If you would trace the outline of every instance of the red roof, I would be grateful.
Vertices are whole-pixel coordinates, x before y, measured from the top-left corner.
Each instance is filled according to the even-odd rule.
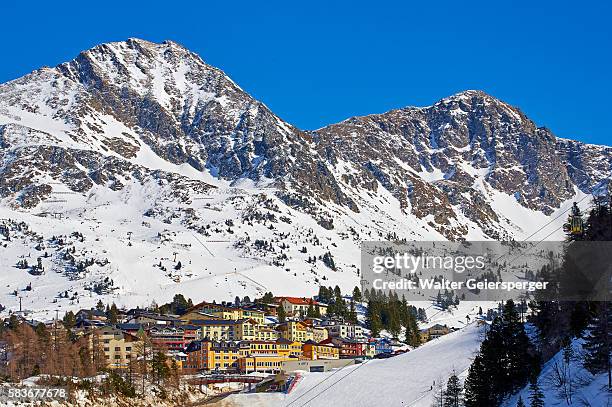
[[[279,303],[285,300],[292,304],[297,305],[306,305],[306,306],[311,304],[316,305],[323,305],[314,300],[310,298],[292,297],[276,297],[275,300]]]

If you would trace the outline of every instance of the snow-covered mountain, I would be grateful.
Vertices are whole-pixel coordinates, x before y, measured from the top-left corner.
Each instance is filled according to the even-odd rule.
[[[298,295],[312,294],[320,284],[352,288],[359,280],[359,242],[392,238],[421,239],[488,239],[525,238],[569,207],[570,203],[606,185],[612,162],[612,149],[557,138],[547,129],[539,128],[519,110],[480,91],[464,91],[428,107],[400,109],[381,114],[353,118],[315,131],[303,131],[283,121],[241,89],[219,69],[207,65],[200,57],[172,41],[158,44],[132,38],[124,42],[99,45],[54,68],[44,68],[0,86],[0,217],[6,237],[0,237],[1,303],[14,309],[21,295],[24,307],[40,310],[91,305],[101,296],[123,305],[166,301],[179,291],[194,298],[232,299],[237,295],[256,295],[265,291]],[[558,235],[563,216],[532,238]],[[324,264],[319,257],[331,251],[335,264]],[[29,266],[15,267],[24,258]],[[22,291],[31,281],[33,290]]]

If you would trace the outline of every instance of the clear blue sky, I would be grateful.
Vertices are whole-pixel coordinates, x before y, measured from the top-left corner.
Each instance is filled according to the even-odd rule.
[[[278,115],[301,128],[312,129],[356,115],[380,112],[409,105],[428,105],[443,97],[465,89],[480,89],[521,108],[538,124],[551,128],[557,135],[602,144],[612,144],[612,8],[607,1],[548,1],[502,2],[498,1],[332,2],[303,1],[195,2],[167,1],[162,3],[144,2],[139,6],[123,1],[61,3],[6,2],[1,6],[0,83],[15,78],[44,65],[52,66],[75,57],[81,51],[99,43],[137,37],[153,41],[174,40],[197,52],[205,61],[222,69],[244,89],[267,104]]]

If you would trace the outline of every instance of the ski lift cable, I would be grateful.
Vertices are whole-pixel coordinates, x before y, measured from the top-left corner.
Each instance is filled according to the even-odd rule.
[[[573,205],[559,214],[554,218],[539,228],[529,236],[522,240],[523,243],[535,235],[556,220],[566,213],[573,209],[574,205]],[[540,243],[550,236],[555,232],[562,228],[562,226],[550,233],[540,241],[536,243],[536,245]],[[594,197],[594,195],[589,195],[587,194],[574,204],[577,205],[588,197]],[[612,185],[612,176],[608,178],[608,188],[610,189]],[[590,205],[585,211],[590,209],[594,207],[594,205]]]
[[[544,241],[553,234],[559,230],[563,228],[563,225],[555,229],[543,238],[527,249],[523,252],[512,259],[508,264],[510,264],[517,260],[519,258],[524,255]],[[596,206],[593,204],[583,210],[586,212]]]
[[[351,365],[352,359],[350,361],[339,369],[335,371],[305,392],[295,399],[286,405],[285,407],[289,407],[291,405],[295,403],[300,399],[331,378],[336,374],[343,370],[345,368]]]
[[[537,234],[556,220],[560,218],[560,217],[568,212],[574,208],[571,206],[559,214],[554,218],[545,224],[540,227],[535,231],[531,234],[519,242],[522,243],[527,242],[529,239]],[[563,224],[562,226],[555,229],[527,250],[531,250],[534,247],[541,243],[549,237],[554,233],[563,228]],[[591,195],[586,195],[575,203],[577,205],[585,199]],[[500,255],[495,261],[498,261],[507,255],[505,254]],[[511,262],[515,261],[520,256],[515,257]],[[584,210],[586,211],[592,208],[592,206]]]
[[[523,243],[538,233],[566,213],[572,209],[574,207],[569,207],[569,208],[565,210],[559,214],[554,218],[539,228],[534,232],[530,235],[522,240]],[[575,203],[578,204],[591,195],[586,195],[578,201]]]
[[[363,366],[367,364],[367,361],[363,361],[359,366],[340,378],[336,381],[331,384],[331,385],[315,394],[315,395],[299,406],[299,407],[303,407],[307,405],[313,400],[343,380],[350,375],[358,370]],[[325,380],[324,380],[318,384],[325,382]],[[302,396],[306,394],[305,392]]]

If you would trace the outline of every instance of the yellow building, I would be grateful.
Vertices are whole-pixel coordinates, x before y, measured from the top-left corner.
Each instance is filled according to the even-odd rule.
[[[264,324],[265,316],[263,311],[253,310],[249,310],[217,304],[203,302],[194,306],[181,316],[181,320],[191,323],[191,320],[206,319],[202,316],[207,314],[209,320],[216,318],[232,320],[251,319],[255,321],[259,324]]]
[[[241,342],[223,341],[215,341],[204,339],[191,342],[185,351],[186,357],[182,364],[184,373],[194,373],[200,371],[216,371],[267,372],[274,373],[279,371],[282,361],[300,359],[302,350],[300,343],[283,340],[275,341],[245,341]]]
[[[429,328],[428,330],[430,339],[435,339],[441,336],[447,335],[450,331],[450,329],[445,325],[435,324],[435,325]]]
[[[250,319],[230,320],[218,319],[220,320],[191,320],[190,323],[201,327],[201,337],[219,341],[220,340],[231,341],[254,340],[256,339],[258,325],[255,321]]]
[[[259,324],[264,324],[265,320],[265,314],[263,311],[242,309],[242,318],[251,319],[255,321]]]
[[[249,342],[249,352],[251,355],[258,354],[272,354],[287,357],[299,358],[302,354],[302,344],[298,342],[294,342],[283,339],[280,339],[276,341],[253,341]]]
[[[104,327],[92,333],[90,340],[91,346],[95,345],[102,349],[108,367],[114,369],[127,368],[131,360],[136,360],[141,343],[136,336],[121,331],[121,330],[111,327]]]
[[[277,373],[281,371],[282,362],[285,361],[290,360],[290,358],[283,356],[272,354],[255,354],[242,358],[238,360],[238,368],[243,373],[259,372],[266,373]]]
[[[321,342],[329,338],[329,333],[327,329],[322,327],[312,327],[313,341],[317,343]]]
[[[280,338],[280,333],[276,330],[270,327],[260,325],[256,327],[255,334],[255,341],[274,341]]]
[[[298,358],[302,356],[302,343],[300,342],[288,340],[284,338],[279,338],[276,342],[278,345],[278,352],[282,355],[287,354],[295,358]]]
[[[420,334],[420,342],[424,343],[430,340],[435,339],[441,336],[448,334],[451,330],[445,325],[436,324],[431,327],[426,329],[422,329],[419,334]]]
[[[303,358],[309,360],[328,359],[340,359],[340,349],[330,344],[319,344],[313,341],[308,341],[302,346]]]
[[[204,371],[238,371],[238,366],[237,361],[241,358],[248,356],[249,352],[249,347],[247,343],[224,341],[213,341],[205,339],[191,342],[188,346],[185,352],[187,356],[182,369],[187,372]]]
[[[235,329],[235,334],[236,340],[247,341],[251,341],[256,339],[259,327],[257,322],[251,319],[242,319],[237,321],[236,320]]]
[[[276,328],[278,329],[282,338],[292,341],[301,342],[303,343],[309,340],[313,340],[313,333],[311,328],[304,323],[300,321],[288,321],[281,324]]]

